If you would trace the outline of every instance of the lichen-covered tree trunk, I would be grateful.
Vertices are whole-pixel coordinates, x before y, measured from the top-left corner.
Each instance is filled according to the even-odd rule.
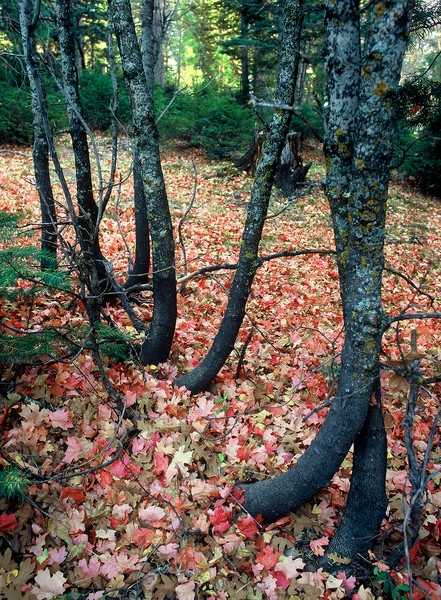
[[[208,388],[224,364],[232,350],[245,314],[245,308],[255,274],[259,265],[258,250],[269,202],[279,156],[289,128],[290,113],[276,108],[262,151],[262,156],[257,168],[241,242],[241,249],[237,269],[230,291],[227,308],[218,332],[208,353],[201,363],[192,371],[176,380],[176,386],[184,386],[193,393],[197,393]],[[275,102],[279,104],[292,105],[298,68],[300,39],[303,17],[301,0],[284,0],[283,5],[284,25],[280,52],[277,88]]]
[[[384,261],[383,250],[392,143],[395,124],[395,100],[406,44],[411,2],[407,0],[394,0],[374,3],[370,14],[369,33],[366,39],[361,71],[357,117],[353,139],[352,174],[348,200],[348,246],[344,249],[344,240],[339,240],[341,248],[339,264],[346,285],[342,290],[342,301],[345,308],[345,323],[348,336],[358,321],[374,330],[376,343],[371,349],[372,362],[376,363],[371,373],[371,398],[366,421],[361,432],[355,440],[353,472],[350,492],[341,524],[328,549],[327,555],[336,554],[355,559],[366,554],[381,524],[387,505],[385,489],[386,465],[386,437],[381,409],[381,400],[379,356],[382,333],[387,322],[381,306],[381,284]],[[357,341],[369,350],[369,338],[364,340],[360,337]],[[328,25],[328,32],[334,29],[335,23]],[[330,175],[334,157],[330,155]],[[336,229],[336,243],[340,232]],[[362,328],[357,335],[363,334]]]
[[[373,3],[364,59],[360,62],[360,30],[358,6],[351,0],[327,3],[327,54],[329,114],[327,138],[325,146],[327,165],[326,192],[329,198],[334,225],[346,335],[341,358],[341,372],[336,397],[325,421],[313,442],[294,467],[280,477],[245,486],[245,508],[252,514],[262,514],[265,519],[272,520],[294,510],[307,501],[330,480],[355,441],[352,487],[343,521],[328,551],[355,560],[366,552],[377,532],[385,511],[385,439],[378,384],[381,338],[388,321],[381,304],[381,284],[384,259],[383,250],[385,218],[394,117],[394,98],[398,83],[406,41],[409,6],[407,0]]]
[[[20,24],[24,57],[30,85],[34,135],[33,152],[33,160],[36,185],[39,196],[42,223],[41,236],[41,245],[42,255],[40,263],[43,270],[55,269],[57,265],[56,253],[57,249],[57,220],[54,197],[51,182],[49,164],[49,151],[45,132],[43,111],[47,111],[46,101],[44,97],[39,98],[38,85],[40,78],[36,62],[37,55],[35,41],[35,30],[39,17],[39,4],[34,10],[34,4],[32,0],[22,0],[19,5],[20,17]]]
[[[101,252],[98,235],[99,217],[98,207],[94,199],[92,174],[87,135],[84,123],[78,85],[78,74],[75,64],[75,43],[70,0],[56,0],[55,7],[55,15],[61,58],[61,69],[63,80],[63,91],[66,100],[69,125],[69,132],[71,137],[75,163],[76,181],[76,193],[78,204],[78,222],[79,244],[81,249],[84,267],[83,274],[84,283],[89,288],[92,311],[94,320],[99,320],[98,299],[113,288],[108,283],[108,276],[106,271],[104,258]]]
[[[149,53],[144,59],[144,65],[136,34],[129,0],[112,0],[110,4],[110,13],[119,48],[124,76],[131,98],[134,129],[134,141],[136,145],[147,204],[147,211],[150,230],[153,273],[153,292],[154,306],[150,329],[142,347],[142,361],[147,364],[156,364],[167,360],[173,339],[177,315],[176,282],[174,259],[174,243],[171,219],[160,160],[158,134],[155,120],[153,98],[153,68],[154,70],[152,25],[153,15],[153,0],[145,0],[146,4],[143,13],[143,27],[150,31],[151,44],[145,44],[144,51]]]
[[[164,0],[154,0],[152,22],[150,19],[150,9],[147,3],[143,2],[141,8],[141,19],[142,23],[141,38],[141,44],[143,60],[147,58],[145,66],[148,73],[150,71],[149,58],[151,55],[153,62],[154,81],[160,85],[165,85],[164,40],[168,26],[170,22],[170,18],[167,14],[166,8]],[[152,53],[149,51],[152,47]]]

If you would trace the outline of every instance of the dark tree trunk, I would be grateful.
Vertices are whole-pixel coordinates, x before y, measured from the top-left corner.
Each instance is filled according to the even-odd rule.
[[[150,260],[150,238],[146,199],[139,161],[139,157],[135,145],[133,153],[133,171],[134,193],[135,219],[135,259],[127,280],[124,286],[127,292],[134,291],[141,285],[147,283],[149,278]]]
[[[247,104],[250,98],[250,89],[249,66],[249,57],[248,34],[248,30],[249,28],[246,14],[242,11],[241,18],[241,45],[240,52],[241,74],[241,101],[243,104]]]
[[[384,259],[383,251],[385,218],[394,117],[393,102],[398,84],[405,47],[409,8],[407,0],[396,0],[382,4],[380,12],[374,5],[366,46],[366,56],[360,78],[358,3],[349,0],[345,2],[327,2],[327,54],[329,111],[327,140],[325,146],[327,165],[326,191],[330,202],[334,225],[346,335],[341,358],[341,372],[337,394],[326,420],[308,449],[291,470],[277,478],[245,486],[245,508],[252,514],[263,514],[265,519],[272,520],[295,509],[308,500],[331,479],[355,441],[354,467],[351,489],[344,518],[328,553],[334,552],[355,560],[366,552],[377,533],[385,508],[385,494],[384,487],[386,446],[378,392],[379,361],[382,333],[388,321],[381,304],[381,282]],[[378,398],[372,400],[375,391]]]
[[[291,197],[298,188],[299,184],[304,183],[308,172],[312,165],[311,161],[304,165],[301,152],[301,134],[297,132],[289,132],[286,137],[286,141],[280,156],[275,183],[285,197]]]
[[[341,571],[341,565],[333,561],[328,557],[335,555],[348,558],[352,561],[356,562],[362,557],[366,556],[378,533],[387,508],[387,499],[385,489],[386,471],[387,441],[381,405],[381,395],[379,374],[375,384],[376,389],[362,430],[355,440],[354,444],[353,467],[350,490],[343,517],[335,535],[327,549],[325,560],[327,570],[334,568]]]
[[[87,134],[85,129],[78,87],[78,76],[75,64],[75,43],[70,0],[57,0],[55,6],[56,23],[59,39],[61,58],[61,67],[63,79],[63,91],[66,99],[70,133],[75,162],[78,209],[78,229],[80,236],[79,242],[85,264],[84,278],[90,292],[90,300],[93,305],[94,319],[98,320],[99,316],[97,302],[101,298],[113,288],[109,283],[103,256],[100,249],[98,237],[99,217],[98,207],[94,199],[92,176]]]
[[[42,252],[41,265],[41,270],[53,270],[57,268],[57,218],[49,168],[49,155],[46,137],[40,119],[38,112],[38,102],[33,97],[32,102],[34,118],[34,131],[33,158],[35,177],[40,203],[42,223],[41,238],[41,248]]]
[[[20,5],[20,23],[24,56],[30,84],[34,134],[33,159],[36,184],[39,196],[42,222],[41,239],[42,256],[40,261],[42,270],[51,270],[57,268],[57,219],[50,175],[48,145],[45,132],[43,111],[47,111],[45,98],[39,99],[37,81],[39,81],[39,75],[36,63],[37,57],[34,32],[39,18],[39,13],[33,14],[34,9],[32,0],[24,0]]]
[[[254,177],[256,172],[257,166],[261,158],[263,142],[266,134],[265,131],[254,130],[252,140],[249,148],[245,154],[237,160],[236,165],[239,169],[246,171],[250,176]]]
[[[117,38],[125,80],[131,97],[134,127],[134,134],[146,198],[152,250],[154,308],[150,329],[142,347],[142,360],[147,364],[156,364],[167,360],[173,339],[177,315],[176,280],[174,261],[174,244],[171,219],[160,160],[158,135],[155,119],[153,101],[153,71],[154,67],[152,23],[153,17],[153,0],[145,0],[144,27],[150,38],[150,43],[145,45],[144,50],[147,54],[143,60],[137,39],[129,0],[114,0],[110,3],[112,24]]]
[[[232,350],[245,314],[245,308],[255,274],[259,265],[258,250],[267,211],[278,160],[289,127],[290,115],[284,111],[277,110],[274,114],[268,135],[263,147],[262,156],[257,169],[243,233],[239,261],[230,292],[227,308],[218,332],[206,357],[194,370],[176,380],[176,386],[186,386],[193,394],[207,389],[222,367]],[[284,32],[281,42],[281,47],[276,102],[291,105],[293,101],[299,53],[300,36],[303,17],[301,3],[296,0],[285,0],[283,4],[284,10]]]
[[[294,132],[288,133],[278,162],[274,184],[282,191],[283,196],[289,197],[293,195],[299,184],[304,183],[308,172],[313,163],[309,162],[304,165],[301,150],[301,144],[300,133]],[[249,149],[235,164],[238,168],[246,171],[249,175],[254,176],[256,172],[257,166],[261,158],[263,144],[267,134],[263,131],[254,130],[253,139]]]

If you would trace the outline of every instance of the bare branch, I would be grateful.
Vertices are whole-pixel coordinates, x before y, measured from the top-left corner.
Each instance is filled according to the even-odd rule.
[[[182,250],[183,260],[184,278],[188,273],[187,262],[187,258],[185,245],[182,234],[182,228],[185,221],[187,217],[193,206],[196,196],[198,180],[198,175],[195,161],[193,154],[191,157],[194,175],[193,190],[191,200],[189,204],[183,214],[179,222],[178,227],[178,238],[181,249]],[[185,287],[183,282],[182,282],[180,287],[181,293]]]

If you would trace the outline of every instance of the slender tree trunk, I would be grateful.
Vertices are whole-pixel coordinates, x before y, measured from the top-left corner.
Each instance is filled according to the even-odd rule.
[[[245,508],[252,514],[261,514],[269,521],[296,509],[309,499],[330,480],[355,441],[353,480],[344,518],[329,552],[355,559],[366,552],[378,530],[385,508],[385,438],[378,391],[379,361],[382,334],[388,321],[381,304],[381,283],[384,258],[383,251],[385,218],[394,117],[393,103],[398,83],[406,41],[409,7],[407,0],[394,0],[374,5],[366,45],[366,55],[360,76],[358,6],[351,0],[327,3],[327,18],[329,101],[328,135],[325,146],[327,165],[326,191],[330,202],[334,225],[346,335],[341,358],[341,373],[336,398],[325,421],[313,442],[294,467],[280,477],[245,487]]]
[[[173,339],[177,315],[176,280],[174,261],[174,244],[171,219],[160,160],[158,135],[155,119],[153,101],[153,68],[154,70],[152,25],[153,13],[153,0],[145,0],[144,26],[150,37],[150,43],[145,46],[144,51],[148,53],[143,60],[137,39],[129,0],[112,0],[110,5],[111,9],[112,24],[117,38],[125,80],[131,97],[134,127],[134,134],[146,198],[152,250],[154,307],[150,329],[142,347],[142,359],[147,364],[156,364],[167,360]]]
[[[127,291],[132,290],[136,291],[137,287],[148,282],[150,266],[150,241],[149,226],[147,210],[147,205],[140,165],[137,150],[135,145],[133,152],[133,171],[134,193],[135,219],[135,259],[124,287]]]
[[[246,16],[242,11],[241,18],[241,46],[240,50],[241,72],[241,99],[243,104],[247,104],[250,98],[249,64],[248,30],[248,24]]]
[[[80,234],[79,242],[83,256],[85,268],[84,275],[90,289],[90,301],[96,306],[93,310],[95,320],[99,319],[97,302],[99,298],[103,296],[112,289],[108,283],[108,279],[98,239],[98,207],[94,199],[92,175],[87,134],[83,124],[83,118],[78,86],[78,75],[75,64],[75,45],[70,0],[56,0],[55,9],[56,22],[59,39],[61,58],[61,67],[63,79],[63,90],[66,98],[70,132],[75,162],[78,207],[78,227]]]
[[[164,51],[164,37],[166,33],[167,24],[165,21],[165,11],[164,0],[155,0],[154,3],[152,28],[154,48],[153,49],[154,71],[154,81],[160,85],[165,85],[165,74]]]
[[[48,147],[43,127],[41,126],[40,117],[38,113],[38,103],[34,97],[32,100],[34,119],[34,131],[33,158],[35,177],[40,203],[42,223],[41,238],[41,245],[42,255],[40,263],[42,270],[53,270],[57,268],[57,217],[55,207],[55,203],[50,176]]]
[[[39,79],[38,69],[36,65],[36,52],[34,32],[39,16],[38,5],[35,9],[32,0],[24,0],[19,4],[20,16],[20,23],[24,56],[30,84],[34,134],[33,159],[36,184],[39,196],[42,222],[41,239],[41,248],[42,252],[41,263],[42,270],[56,269],[57,265],[56,253],[57,249],[57,219],[54,199],[50,176],[48,144],[46,138],[42,111],[47,110],[45,98],[42,99],[44,106],[42,107],[39,100],[37,84],[36,80]]]
[[[263,147],[262,156],[257,168],[242,238],[239,262],[231,288],[227,308],[218,332],[206,357],[194,370],[176,380],[176,386],[186,386],[193,394],[207,389],[222,367],[232,350],[245,314],[245,308],[255,274],[259,265],[258,250],[276,170],[278,160],[289,127],[290,113],[282,110],[276,110],[266,139]],[[300,36],[303,16],[301,0],[285,0],[283,4],[284,8],[284,33],[282,37],[276,98],[277,103],[292,105],[294,94],[299,55]]]

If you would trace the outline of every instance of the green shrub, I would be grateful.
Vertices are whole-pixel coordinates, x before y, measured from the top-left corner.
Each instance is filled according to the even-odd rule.
[[[65,99],[53,80],[48,77],[44,83],[48,113],[51,126],[55,132],[60,131],[65,131],[68,127],[68,120],[66,110],[66,104]]]
[[[7,143],[28,144],[33,142],[33,116],[31,106],[30,88],[25,84],[18,87],[16,83],[1,76],[5,73],[0,72],[0,143]],[[51,124],[55,130],[61,130],[67,128],[67,119],[65,101],[52,79],[44,82],[46,93],[49,116]]]
[[[409,178],[425,193],[441,196],[441,84],[438,80],[422,77],[404,83],[400,89],[398,105],[398,125],[396,137],[396,162],[401,163],[400,170],[402,176]]]
[[[310,102],[305,102],[302,108],[302,115],[308,122],[320,135],[324,136],[324,121],[322,116],[318,114],[317,107]],[[297,117],[293,116],[292,120],[291,129],[301,133],[303,140],[317,140],[311,129],[306,123]]]
[[[104,131],[110,127],[111,123],[111,112],[110,108],[113,97],[113,90],[110,75],[96,70],[85,70],[79,79],[80,95],[86,121],[92,129]],[[126,123],[131,120],[131,112],[129,99],[124,84],[120,81],[119,90],[119,107],[117,116],[120,122]]]
[[[12,301],[22,300],[33,304],[35,297],[39,294],[50,289],[70,291],[70,284],[68,274],[61,271],[41,271],[39,265],[41,257],[41,251],[34,247],[26,245],[20,245],[20,234],[17,227],[20,215],[0,211],[0,241],[5,247],[0,248],[0,297]],[[60,350],[61,354],[69,352],[69,343],[65,337],[59,335],[56,329],[46,328],[39,331],[38,335],[12,332],[6,327],[0,327],[0,373],[2,364],[8,364],[33,362],[43,355],[56,356]],[[32,282],[31,286],[24,287],[15,284],[21,279]]]
[[[23,144],[30,143],[33,137],[32,114],[30,103],[30,97],[28,88],[24,87],[17,88],[10,83],[4,80],[0,80],[0,143],[14,143]]]
[[[213,87],[209,87],[202,91],[191,94],[186,93],[178,95],[160,119],[158,124],[160,133],[164,138],[185,140],[190,144],[202,148],[211,158],[227,158],[243,152],[249,144],[254,126],[254,116],[251,110],[239,104],[232,94],[227,90],[219,90]],[[156,114],[159,116],[173,97],[174,89],[157,89],[155,93]]]

